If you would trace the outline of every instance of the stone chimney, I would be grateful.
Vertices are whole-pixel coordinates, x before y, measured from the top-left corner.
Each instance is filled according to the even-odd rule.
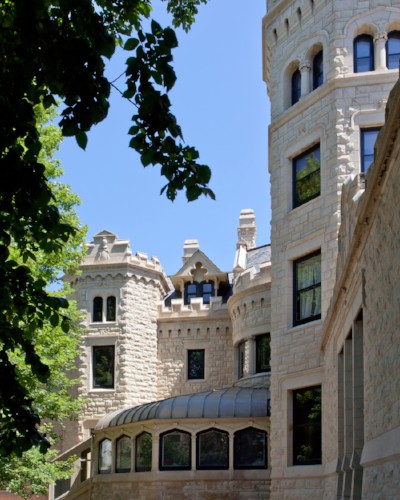
[[[245,244],[247,250],[255,248],[256,244],[256,225],[255,214],[253,209],[243,209],[240,213],[239,221],[238,234],[237,248],[239,248]]]
[[[183,263],[186,263],[199,248],[199,242],[196,240],[185,240],[184,245],[184,254],[182,258]]]

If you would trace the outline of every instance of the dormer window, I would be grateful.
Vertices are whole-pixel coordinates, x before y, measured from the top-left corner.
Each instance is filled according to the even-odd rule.
[[[187,283],[185,286],[185,304],[190,304],[191,298],[197,298],[202,297],[205,304],[209,304],[211,296],[214,296],[214,283],[211,281],[204,281],[200,283],[199,282]]]

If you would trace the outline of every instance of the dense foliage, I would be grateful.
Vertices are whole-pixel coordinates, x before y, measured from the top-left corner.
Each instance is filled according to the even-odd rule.
[[[180,190],[184,190],[190,201],[202,194],[213,197],[212,191],[207,187],[210,177],[209,167],[197,163],[198,153],[194,148],[184,144],[180,127],[171,111],[167,94],[174,84],[175,75],[171,65],[172,51],[178,43],[172,27],[163,28],[155,21],[151,21],[151,30],[148,34],[142,28],[143,20],[151,16],[151,0],[0,0],[0,164],[2,175],[0,199],[0,377],[4,382],[0,389],[0,454],[21,453],[39,442],[43,450],[47,445],[38,430],[39,417],[33,402],[34,396],[27,380],[30,376],[42,384],[49,380],[50,370],[37,346],[39,332],[51,326],[68,333],[71,326],[67,301],[46,291],[50,279],[46,272],[57,262],[61,262],[65,248],[73,248],[79,233],[74,222],[64,214],[58,191],[49,182],[42,155],[44,144],[35,110],[40,103],[47,109],[60,99],[62,107],[60,125],[63,136],[75,136],[79,145],[85,149],[89,129],[107,116],[111,84],[104,75],[105,58],[111,58],[118,44],[129,53],[126,69],[126,89],[123,94],[135,108],[130,145],[140,153],[143,166],[159,164],[167,182],[163,190],[172,201]],[[200,4],[207,0],[165,0],[174,27],[189,29]],[[11,354],[20,352],[30,371],[29,377],[22,376]]]

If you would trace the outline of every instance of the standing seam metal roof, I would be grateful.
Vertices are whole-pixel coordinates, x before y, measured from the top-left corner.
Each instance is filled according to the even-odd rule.
[[[270,417],[270,394],[268,389],[257,387],[242,387],[236,386],[227,389],[215,390],[173,397],[166,399],[112,412],[101,418],[96,426],[96,430],[104,429],[132,423],[157,419],[214,418],[231,418]]]

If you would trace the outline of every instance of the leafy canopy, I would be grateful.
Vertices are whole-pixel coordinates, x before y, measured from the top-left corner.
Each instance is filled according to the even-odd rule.
[[[172,201],[180,190],[184,190],[189,201],[202,195],[215,197],[208,187],[211,173],[208,167],[197,162],[199,155],[196,149],[184,143],[181,129],[172,113],[168,93],[176,82],[172,64],[172,51],[178,45],[173,27],[162,28],[156,21],[152,21],[150,33],[144,32],[143,21],[151,15],[151,0],[0,0],[0,164],[2,176],[0,196],[0,379],[6,382],[0,389],[0,454],[21,453],[39,442],[45,450],[46,444],[38,430],[39,418],[31,388],[13,358],[13,353],[21,353],[32,377],[43,385],[49,380],[50,370],[38,347],[38,332],[50,326],[68,333],[71,327],[67,302],[63,297],[51,295],[46,289],[52,279],[51,268],[61,262],[66,248],[74,248],[80,233],[75,221],[67,215],[59,191],[49,182],[43,155],[45,144],[36,110],[42,105],[46,110],[61,100],[62,112],[59,124],[63,136],[74,136],[81,147],[86,148],[88,130],[107,117],[111,85],[105,76],[105,59],[111,58],[118,44],[129,53],[126,68],[126,88],[121,92],[133,106],[130,146],[139,152],[144,166],[159,164],[167,182],[163,190]],[[165,0],[174,27],[190,28],[199,6],[208,0]]]

